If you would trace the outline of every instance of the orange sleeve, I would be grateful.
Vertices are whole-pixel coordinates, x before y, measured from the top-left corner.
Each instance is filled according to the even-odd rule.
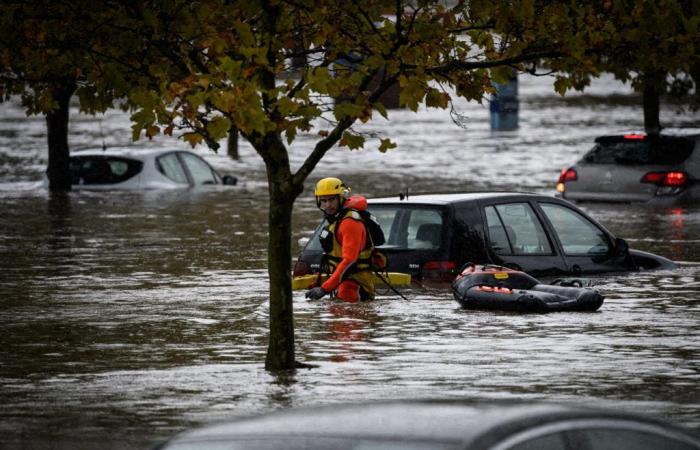
[[[341,221],[337,230],[337,238],[342,247],[342,259],[331,276],[322,286],[325,291],[329,292],[337,288],[345,271],[358,259],[364,245],[365,244],[366,234],[365,226],[361,221],[348,218]]]

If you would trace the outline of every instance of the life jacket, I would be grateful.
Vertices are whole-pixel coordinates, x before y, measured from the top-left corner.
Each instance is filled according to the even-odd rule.
[[[366,232],[365,244],[360,252],[358,258],[345,272],[341,280],[350,279],[356,281],[366,292],[373,299],[375,290],[371,272],[386,269],[386,257],[374,248],[385,243],[385,238],[380,226],[376,220],[366,209],[367,202],[365,198],[360,196],[353,196],[344,203],[343,208],[337,215],[335,220],[331,219],[329,224],[323,229],[320,235],[320,241],[325,254],[323,264],[322,271],[332,274],[342,259],[342,246],[338,240],[336,234],[341,222],[345,220],[357,220],[364,224]]]

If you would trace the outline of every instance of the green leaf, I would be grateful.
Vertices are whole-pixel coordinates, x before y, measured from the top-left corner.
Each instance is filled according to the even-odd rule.
[[[345,146],[352,150],[361,148],[364,146],[365,138],[362,136],[356,135],[346,131],[338,144],[342,147]]]
[[[387,152],[389,150],[397,147],[397,144],[393,142],[389,139],[380,139],[380,142],[379,151],[383,153]]]
[[[221,116],[215,118],[208,123],[206,127],[207,131],[212,139],[216,140],[220,140],[227,136],[228,132],[231,127],[231,121],[225,117]]]

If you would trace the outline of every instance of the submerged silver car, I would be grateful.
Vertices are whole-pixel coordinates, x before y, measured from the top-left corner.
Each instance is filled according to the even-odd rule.
[[[235,185],[237,181],[236,177],[229,175],[222,176],[202,158],[193,152],[180,150],[132,148],[112,148],[104,150],[100,149],[71,152],[70,159],[70,170],[73,189],[114,190],[180,189],[204,185]]]
[[[578,406],[539,403],[442,401],[438,400],[405,400],[343,404],[293,409],[221,423],[185,432],[158,446],[156,450],[269,450],[276,449],[299,450],[623,450],[700,450],[700,441],[695,431],[649,417],[624,412]]]
[[[570,201],[641,202],[670,205],[700,203],[700,129],[689,132],[675,131],[656,135],[649,135],[642,133],[631,133],[602,136],[595,139],[595,145],[573,166],[563,169],[557,184],[557,190],[562,197]]]

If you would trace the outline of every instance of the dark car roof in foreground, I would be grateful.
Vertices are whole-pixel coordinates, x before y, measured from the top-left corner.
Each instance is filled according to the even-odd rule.
[[[668,430],[670,425],[650,418],[607,410],[561,405],[552,403],[482,402],[435,400],[400,400],[355,404],[344,404],[286,410],[251,418],[246,418],[185,432],[175,438],[173,442],[195,442],[201,440],[225,440],[229,438],[254,437],[272,438],[276,436],[395,439],[404,441],[417,440],[436,441],[450,443],[465,443],[477,441],[485,445],[492,439],[535,426],[544,425],[553,420],[578,419],[600,420],[605,419],[621,420],[633,418],[653,426],[662,424]]]
[[[401,199],[399,195],[388,197],[375,198],[367,200],[370,204],[379,203],[398,203],[421,204],[432,204],[439,205],[462,202],[503,197],[524,197],[549,198],[557,200],[553,197],[540,194],[521,192],[497,192],[494,191],[490,192],[447,193],[441,194],[425,194],[409,195],[408,198]]]

